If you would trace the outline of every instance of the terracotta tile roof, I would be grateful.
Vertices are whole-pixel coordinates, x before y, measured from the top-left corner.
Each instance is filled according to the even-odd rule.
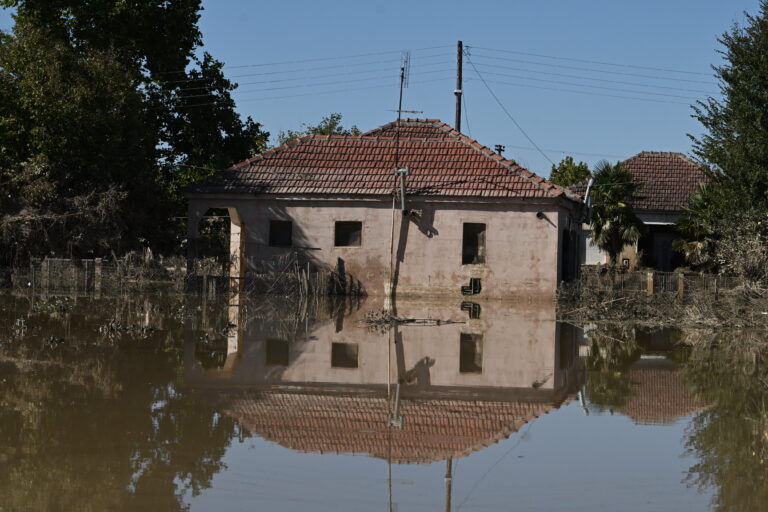
[[[681,153],[669,152],[652,152],[644,151],[620,163],[632,173],[636,182],[642,183],[643,187],[640,192],[641,198],[632,205],[636,211],[644,211],[679,212],[701,183],[708,180],[701,166]]]
[[[705,409],[705,405],[694,398],[688,390],[683,375],[673,366],[665,366],[649,367],[636,363],[630,370],[628,376],[634,387],[632,393],[625,403],[618,411],[629,417],[637,424],[671,424],[684,417]]]
[[[451,458],[460,458],[506,438],[528,422],[558,407],[552,404],[533,402],[466,401],[451,399],[409,399],[401,401],[401,414],[404,419],[404,428],[391,428],[391,445],[387,424],[389,416],[389,403],[385,397],[306,394],[301,393],[241,391],[222,393],[219,398],[221,409],[251,432],[287,448],[303,452],[363,454],[383,459],[390,457],[395,463],[426,463]]]
[[[194,184],[186,189],[186,193],[234,193],[255,194],[260,193],[293,194],[390,195],[396,184],[394,172],[397,141],[390,135],[384,136],[307,136],[273,149]],[[445,125],[446,137],[399,138],[399,166],[408,166],[407,193],[414,195],[439,196],[525,198],[540,198],[573,197],[561,187],[556,186]],[[427,125],[412,128],[422,134],[443,129],[438,121],[430,120]],[[386,125],[376,130],[388,133],[392,126]]]
[[[437,119],[401,119],[400,126],[400,138],[435,138],[460,137],[462,134],[449,125]],[[395,137],[397,133],[397,120],[361,134],[364,136],[388,136]]]

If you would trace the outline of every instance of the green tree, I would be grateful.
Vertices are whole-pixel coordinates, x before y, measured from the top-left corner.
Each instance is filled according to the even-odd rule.
[[[694,106],[694,116],[704,127],[704,134],[692,137],[694,155],[711,167],[709,184],[692,200],[678,226],[692,249],[707,247],[707,253],[715,253],[722,242],[729,241],[728,229],[746,215],[760,221],[768,209],[768,86],[768,62],[764,57],[768,52],[768,0],[761,0],[758,15],[745,14],[744,26],[735,25],[718,40],[723,48],[719,52],[725,60],[724,65],[713,67],[723,95],[718,98],[710,97]],[[705,266],[715,270],[717,257],[708,259]],[[699,250],[689,250],[693,263],[701,255]]]
[[[563,160],[558,163],[557,166],[553,165],[550,174],[549,181],[555,184],[563,186],[571,186],[583,182],[591,176],[588,165],[584,162],[575,163],[574,159],[570,156],[566,156]]]
[[[238,86],[225,78],[221,64],[208,54],[197,55],[203,40],[198,25],[201,0],[138,0],[130,3],[117,0],[0,0],[0,6],[15,9],[13,33],[0,34],[0,210],[3,220],[0,230],[0,259],[7,261],[49,252],[83,254],[125,250],[144,245],[170,251],[179,229],[170,219],[183,211],[182,186],[263,150],[269,135],[258,124],[237,114],[231,92]],[[95,206],[122,226],[104,221],[104,214],[86,216],[71,209],[75,204]],[[83,237],[69,237],[68,232],[82,227]],[[102,194],[109,191],[111,200],[97,204]],[[34,234],[47,225],[44,241]]]
[[[601,161],[596,166],[590,195],[591,203],[591,227],[595,244],[609,255],[611,264],[615,265],[618,256],[626,245],[635,242],[640,238],[643,228],[643,224],[632,211],[631,202],[636,198],[639,191],[640,185],[634,181],[630,172],[618,163],[613,166],[606,161]]]
[[[339,135],[358,136],[362,133],[355,124],[348,129],[341,124],[342,116],[340,113],[332,113],[327,116],[323,117],[317,125],[313,125],[305,123],[302,124],[303,129],[295,131],[294,130],[280,131],[277,136],[277,144],[282,145],[289,141],[308,135]]]

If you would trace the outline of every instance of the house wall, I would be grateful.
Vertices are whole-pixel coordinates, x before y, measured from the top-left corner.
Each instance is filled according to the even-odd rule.
[[[245,244],[245,257],[249,271],[257,270],[259,263],[296,251],[316,264],[336,268],[342,265],[348,275],[359,281],[368,295],[390,295],[390,247],[393,254],[394,285],[397,296],[461,296],[461,286],[468,285],[471,277],[481,278],[481,297],[541,299],[553,297],[563,271],[561,259],[565,251],[572,251],[571,261],[576,268],[577,238],[575,232],[571,237],[572,242],[566,247],[562,240],[564,230],[577,230],[578,226],[570,221],[572,204],[564,201],[529,202],[491,201],[435,201],[411,200],[407,206],[415,213],[405,217],[396,209],[393,217],[391,200],[331,200],[295,198],[232,197],[228,198],[190,198],[190,237],[194,238],[199,220],[210,207],[226,207],[235,209],[242,220]],[[486,256],[484,264],[462,264],[463,223],[486,223]],[[362,244],[358,247],[334,247],[335,221],[362,221]],[[293,222],[293,248],[269,247],[269,220],[289,220]]]
[[[558,391],[572,383],[578,372],[578,331],[557,322],[554,303],[515,306],[497,301],[482,302],[480,319],[469,319],[467,312],[460,309],[460,302],[398,301],[398,314],[410,318],[432,318],[450,322],[431,327],[401,325],[393,332],[369,329],[363,322],[366,312],[382,308],[381,300],[368,299],[362,307],[338,321],[317,322],[309,331],[294,339],[286,339],[277,322],[267,320],[247,322],[247,318],[229,318],[230,324],[243,326],[237,330],[237,341],[230,345],[230,352],[238,354],[237,363],[231,366],[224,382],[219,371],[201,369],[190,352],[185,363],[185,383],[191,386],[257,386],[261,384],[329,384],[359,386],[381,386],[403,379],[409,388],[426,391],[434,387],[465,388],[517,388],[531,391]],[[480,371],[461,372],[461,333],[481,336]],[[357,368],[334,367],[332,363],[332,343],[354,344],[357,349]],[[290,346],[287,364],[267,364],[267,340],[280,340]],[[186,349],[194,351],[194,339]]]

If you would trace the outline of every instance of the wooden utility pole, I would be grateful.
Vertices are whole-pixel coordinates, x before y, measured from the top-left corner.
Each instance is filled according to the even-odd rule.
[[[462,76],[463,54],[463,45],[462,41],[458,41],[457,46],[457,81],[456,88],[454,92],[456,98],[455,105],[455,129],[461,133],[461,116],[462,86]]]

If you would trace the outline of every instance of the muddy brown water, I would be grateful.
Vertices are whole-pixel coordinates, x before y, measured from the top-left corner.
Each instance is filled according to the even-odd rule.
[[[709,343],[690,348],[678,343],[687,333],[622,328],[582,328],[555,322],[554,306],[448,302],[397,301],[396,314],[416,321],[392,327],[364,324],[365,315],[384,306],[375,300],[296,304],[263,299],[216,298],[157,293],[99,297],[0,295],[0,511],[223,511],[500,510],[551,511],[760,511],[768,499],[768,426],[766,350],[753,343],[744,352]]]

